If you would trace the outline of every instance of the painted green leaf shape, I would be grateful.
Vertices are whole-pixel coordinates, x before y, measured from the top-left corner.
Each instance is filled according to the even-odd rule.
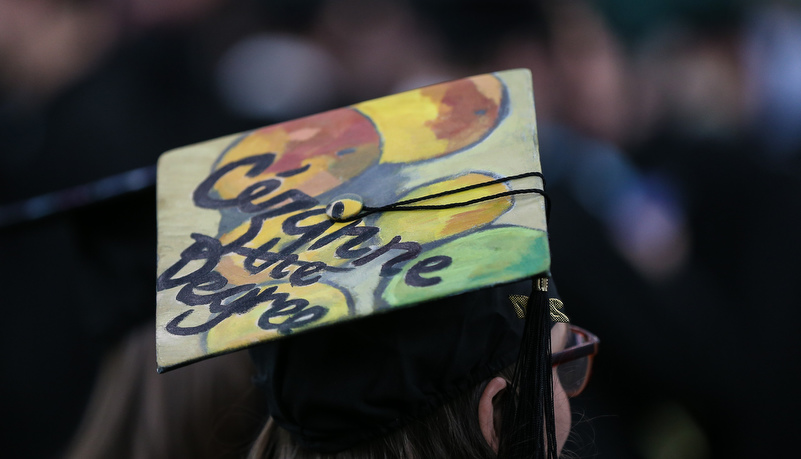
[[[402,306],[412,304],[433,298],[438,298],[477,289],[481,286],[488,286],[516,281],[548,271],[550,267],[550,256],[546,231],[514,226],[505,226],[475,232],[425,252],[421,259],[444,254],[452,258],[451,265],[441,270],[425,274],[424,278],[441,277],[441,281],[437,284],[423,287],[410,286],[404,281],[406,274],[415,263],[408,263],[403,270],[392,278],[382,294],[382,298],[391,306]]]

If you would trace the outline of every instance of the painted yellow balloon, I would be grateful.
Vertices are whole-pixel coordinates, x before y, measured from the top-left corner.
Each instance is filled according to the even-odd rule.
[[[484,138],[495,128],[503,114],[504,88],[500,80],[490,74],[436,85],[358,104],[353,106],[372,120],[382,137],[381,163],[395,163],[412,162],[439,157],[472,145]]]
[[[490,223],[512,207],[511,197],[502,197],[466,206],[432,211],[427,210],[386,212],[380,215],[375,225],[383,229],[379,235],[383,239],[391,238],[397,234],[402,235],[403,239],[423,243],[446,238]],[[479,183],[490,181],[495,178],[483,174],[473,173],[439,182],[418,188],[398,199],[404,200],[455,189]],[[507,191],[509,190],[502,182],[484,187],[419,202],[420,205],[436,205],[466,201]]]
[[[256,249],[263,247],[273,253],[277,253],[288,248],[290,253],[296,254],[299,262],[322,262],[330,266],[340,266],[350,262],[350,259],[343,259],[336,255],[337,248],[354,237],[346,235],[322,245],[318,243],[350,223],[333,222],[319,207],[283,217],[265,220],[262,224],[259,233],[243,246],[249,249]],[[271,273],[279,261],[267,265],[265,269],[254,273],[245,268],[245,255],[233,252],[224,255],[215,269],[233,285],[240,285],[252,283],[259,284],[274,282],[275,280]],[[309,228],[320,224],[326,229],[303,244],[301,234],[289,235],[283,231],[282,226],[287,218],[293,218],[297,227]],[[221,235],[219,239],[223,245],[229,244],[246,233],[253,225],[249,219],[228,232]],[[259,267],[265,260],[254,260],[253,264]],[[290,271],[296,269],[296,264],[286,268]],[[366,227],[365,222],[360,222],[355,226]],[[304,218],[296,217],[304,213],[308,214]],[[368,247],[367,241],[358,247]]]
[[[214,327],[207,333],[206,344],[209,353],[223,352],[242,348],[262,341],[280,336],[276,329],[268,330],[259,327],[258,322],[263,313],[272,306],[272,302],[259,304],[247,313],[240,315],[235,314],[227,318]],[[321,306],[328,310],[322,318],[313,322],[313,327],[343,319],[348,316],[347,297],[339,288],[318,282],[307,286],[295,286],[291,288],[291,293],[288,300],[301,298],[307,300],[310,307]],[[271,318],[270,323],[279,324],[288,316]],[[278,291],[282,292],[282,286],[289,287],[288,283],[278,284]],[[305,327],[299,327],[293,332],[302,332]],[[289,288],[284,289],[288,292]]]
[[[274,177],[282,181],[281,190],[297,189],[313,197],[323,193],[358,175],[377,161],[380,153],[380,137],[374,125],[362,114],[350,108],[344,108],[258,129],[237,140],[222,156],[215,169],[219,169],[227,164],[252,156],[270,153],[276,155],[273,163],[262,173],[252,177],[246,175],[251,167],[241,167],[223,176],[216,183],[214,188],[222,199],[233,199],[249,186]],[[277,175],[293,171],[293,175],[283,176]],[[260,200],[270,199],[271,195]]]

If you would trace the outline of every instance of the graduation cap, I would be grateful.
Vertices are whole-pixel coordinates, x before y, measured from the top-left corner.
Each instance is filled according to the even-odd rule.
[[[160,158],[158,172],[157,360],[160,372],[242,348],[251,348],[272,416],[301,446],[323,452],[339,451],[388,432],[427,413],[456,395],[518,362],[514,383],[520,398],[505,413],[505,429],[528,417],[540,419],[508,434],[510,444],[542,444],[543,423],[548,421],[547,398],[551,397],[550,318],[546,294],[550,264],[543,179],[538,155],[531,78],[527,70],[510,70],[434,85],[170,151]]]

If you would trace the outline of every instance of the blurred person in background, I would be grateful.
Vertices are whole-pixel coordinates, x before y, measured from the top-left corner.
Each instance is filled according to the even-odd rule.
[[[182,368],[164,375],[157,374],[152,368],[155,354],[155,323],[150,323],[136,328],[105,356],[82,422],[65,457],[74,459],[131,458],[243,458],[266,416],[263,399],[252,383],[253,366],[248,356],[241,352]]]
[[[624,145],[640,169],[670,182],[682,200],[692,238],[692,249],[682,282],[673,287],[682,292],[674,301],[690,309],[684,315],[693,325],[683,337],[698,337],[695,345],[686,353],[686,364],[677,368],[671,391],[674,403],[680,401],[685,411],[683,427],[696,422],[708,438],[704,450],[695,450],[696,457],[766,457],[792,454],[794,443],[788,431],[799,425],[795,415],[801,404],[791,389],[800,383],[798,372],[787,372],[787,362],[799,359],[801,348],[790,335],[776,332],[775,320],[793,324],[797,319],[799,245],[792,242],[801,229],[797,129],[800,120],[795,101],[801,87],[797,78],[798,52],[790,52],[799,37],[798,6],[785,2],[708,1],[691,3],[655,2],[635,14],[621,2],[605,2],[605,15],[627,41],[634,78],[632,105],[635,123]],[[662,421],[652,418],[640,448],[650,458],[676,450],[657,432],[670,423],[682,427],[675,409],[668,409]],[[749,372],[747,362],[759,362],[759,372]],[[779,397],[765,397],[769,392],[786,394]],[[771,319],[760,318],[767,307]]]
[[[84,410],[103,355],[133,329],[153,317],[153,248],[155,244],[155,194],[153,184],[155,161],[161,151],[252,126],[225,111],[214,91],[211,67],[214,44],[228,39],[224,31],[247,29],[248,5],[237,11],[225,8],[224,2],[158,2],[160,7],[148,11],[171,13],[165,18],[136,14],[143,2],[38,0],[0,2],[0,223],[0,257],[10,326],[2,336],[2,346],[16,351],[3,353],[3,411],[13,422],[13,428],[3,430],[4,453],[10,457],[52,457],[63,451]],[[152,364],[137,370],[152,373]]]

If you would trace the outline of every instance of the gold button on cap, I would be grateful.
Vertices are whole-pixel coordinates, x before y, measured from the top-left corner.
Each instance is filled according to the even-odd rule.
[[[354,219],[362,210],[364,206],[362,198],[355,194],[344,194],[339,197],[327,205],[326,209],[326,213],[329,218],[335,221],[346,221]]]

